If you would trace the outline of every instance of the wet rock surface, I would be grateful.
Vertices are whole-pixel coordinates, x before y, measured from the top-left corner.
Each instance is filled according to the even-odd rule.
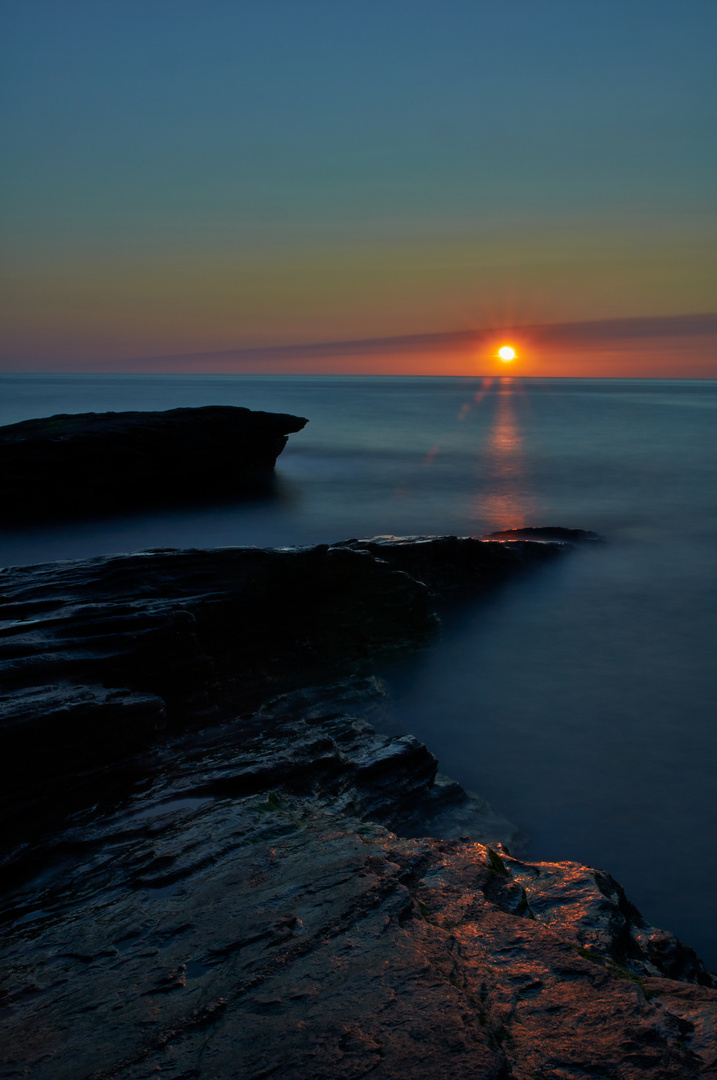
[[[34,801],[60,798],[69,775],[90,783],[98,770],[151,744],[160,731],[212,723],[256,706],[282,689],[324,680],[366,666],[376,656],[425,644],[437,630],[424,584],[363,552],[323,545],[314,548],[275,550],[233,548],[210,551],[157,551],[8,569],[0,572],[0,677],[5,691],[0,708],[0,812],[23,819]]]
[[[149,506],[176,505],[271,492],[273,468],[291,433],[300,431],[308,420],[291,415],[260,412],[232,406],[210,406],[155,412],[62,414],[0,427],[0,500],[5,523],[95,516]]]
[[[410,536],[403,537],[382,536],[344,541],[342,546],[355,551],[363,551],[416,578],[426,585],[432,600],[463,596],[474,596],[493,588],[525,570],[531,569],[569,551],[573,544],[595,536],[582,530],[536,529],[496,535],[494,540],[480,540],[470,537]],[[532,534],[523,537],[523,532]]]
[[[380,734],[381,715],[390,704],[369,663],[390,648],[422,646],[436,630],[430,599],[451,576],[440,564],[456,549],[456,538],[378,539],[284,552],[163,552],[5,571],[4,675],[12,678],[4,737],[32,731],[22,753],[40,750],[53,731],[72,731],[63,759],[32,798],[19,787],[5,806],[11,839],[3,858],[0,1077],[63,1080],[155,1077],[208,1078],[464,1077],[505,1079],[715,1077],[717,989],[693,952],[664,931],[648,926],[609,874],[572,863],[528,863],[516,857],[517,831],[482,801],[438,773],[436,759],[418,739]],[[290,619],[289,587],[317,583],[326,572],[324,606]],[[542,544],[504,545],[507,557],[474,540],[474,559],[511,558],[519,571]],[[265,655],[262,679],[254,679],[258,657],[284,619],[285,667]],[[266,635],[235,630],[240,613],[268,612]],[[339,590],[345,574],[355,582],[350,620]],[[420,549],[426,585],[403,570]],[[16,808],[47,806],[25,830]],[[82,744],[104,729],[112,754]],[[490,576],[475,568],[475,588],[487,588]],[[297,649],[315,634],[314,653]],[[331,636],[322,620],[340,619]],[[166,693],[182,676],[182,693]]]
[[[33,869],[26,850],[26,877],[5,900],[3,1077],[29,1075],[44,1080],[85,1077],[266,1077],[442,1076],[447,1069],[457,1077],[695,1077],[712,1075],[717,994],[695,957],[671,936],[647,926],[608,875],[573,863],[526,863],[475,839],[407,839],[375,821],[418,813],[436,763],[416,740],[385,739],[361,719],[308,712],[300,735],[295,710],[290,744],[281,700],[260,717],[264,736],[237,746],[229,726],[211,744],[164,748],[163,772],[118,804],[76,815]]]
[[[524,527],[520,528],[499,531],[488,534],[488,539],[516,540],[520,539],[542,541],[564,541],[569,543],[602,542],[602,536],[592,531],[559,527]]]
[[[81,774],[80,785],[98,769],[151,743],[160,731],[217,721],[256,706],[275,693],[366,668],[377,657],[427,644],[438,629],[432,601],[462,586],[475,595],[530,567],[560,556],[570,549],[565,544],[503,543],[452,537],[414,538],[382,537],[294,549],[227,548],[210,551],[155,551],[6,569],[0,572],[0,675],[5,692],[0,711],[0,814],[25,817],[34,800],[55,799],[67,776]]]

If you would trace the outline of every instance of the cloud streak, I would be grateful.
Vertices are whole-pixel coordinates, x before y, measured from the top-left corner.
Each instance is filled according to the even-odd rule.
[[[234,360],[243,367],[249,362],[278,361],[302,363],[314,359],[408,352],[444,352],[459,351],[497,337],[517,335],[547,344],[603,344],[615,341],[630,341],[710,336],[717,335],[717,313],[622,318],[601,320],[488,328],[291,345],[269,346],[228,350],[147,357],[135,362],[175,362],[204,364],[218,362],[224,365]]]

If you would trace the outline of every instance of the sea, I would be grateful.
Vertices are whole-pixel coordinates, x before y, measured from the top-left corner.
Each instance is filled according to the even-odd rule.
[[[389,726],[422,738],[439,758],[441,769],[484,797],[526,833],[528,858],[577,861],[610,871],[650,922],[674,932],[717,970],[717,381],[245,375],[2,375],[0,379],[0,425],[65,412],[144,410],[222,404],[293,413],[310,419],[278,458],[276,494],[250,503],[152,512],[47,527],[0,529],[0,565],[24,564],[162,547],[279,546],[328,542],[376,534],[481,536],[506,527],[555,526],[593,530],[604,538],[509,584],[485,602],[462,605],[445,616],[442,636],[430,649],[385,672],[395,703]]]

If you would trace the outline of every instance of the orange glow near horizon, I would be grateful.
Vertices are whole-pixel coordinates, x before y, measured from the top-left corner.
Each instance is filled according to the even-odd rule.
[[[509,372],[527,378],[684,378],[713,379],[717,377],[717,334],[645,338],[587,339],[577,342],[555,339],[547,327],[487,333],[476,331],[474,339],[447,344],[430,342],[391,347],[391,343],[351,342],[333,351],[323,346],[314,353],[310,346],[302,346],[302,356],[264,347],[261,356],[233,349],[220,352],[138,357],[134,359],[96,359],[102,352],[99,341],[91,355],[51,363],[38,357],[30,360],[17,355],[11,363],[0,364],[0,371],[33,373],[54,372],[138,374],[216,374],[287,375],[299,374],[494,377]],[[511,347],[516,355],[512,361],[503,361],[498,350],[503,347]]]

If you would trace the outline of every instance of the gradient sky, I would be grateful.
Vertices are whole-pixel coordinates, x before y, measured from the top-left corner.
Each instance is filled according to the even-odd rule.
[[[715,196],[717,189],[717,2],[707,0],[141,0],[4,0],[1,8],[3,49],[3,297],[0,369],[8,371],[370,371],[460,374],[493,370],[497,344],[509,339],[518,346],[515,374],[717,376],[717,299]]]

